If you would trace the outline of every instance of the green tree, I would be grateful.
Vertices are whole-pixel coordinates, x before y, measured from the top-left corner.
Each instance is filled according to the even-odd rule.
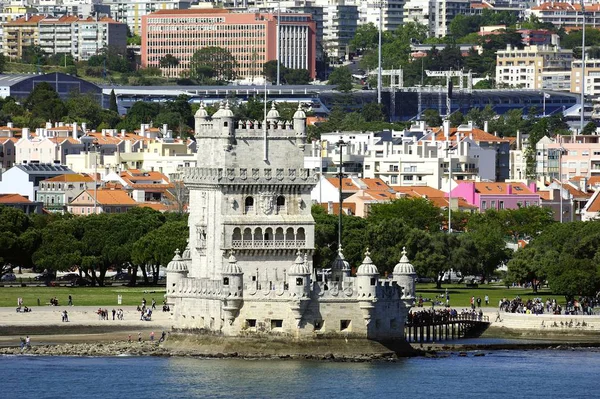
[[[31,112],[31,116],[34,118],[39,118],[44,120],[57,121],[61,120],[67,113],[67,109],[57,93],[49,83],[45,82],[41,82],[36,85],[24,102],[24,107]]]
[[[207,79],[206,71],[214,71],[214,75],[209,78],[215,78],[220,81],[230,81],[235,80],[237,74],[238,62],[228,50],[220,47],[211,46],[198,49],[193,55],[190,61],[190,77],[202,81]]]
[[[263,63],[263,74],[269,82],[277,82],[277,66],[278,60],[271,60]],[[280,79],[281,81],[287,69],[280,61],[279,65],[280,71]]]
[[[114,112],[118,113],[117,99],[115,94],[114,89],[112,89],[110,94],[109,103],[109,110]]]
[[[173,68],[177,67],[180,63],[179,59],[174,56],[171,54],[167,54],[159,60],[159,64],[161,68],[166,69]]]
[[[343,66],[334,69],[330,74],[328,84],[331,85],[336,85],[338,91],[347,92],[352,91],[352,75],[350,70],[347,66]]]
[[[587,135],[595,135],[596,133],[597,126],[596,125],[594,122],[588,122],[584,127],[582,134]]]
[[[429,127],[438,127],[442,125],[442,119],[440,116],[438,111],[434,109],[426,109],[422,114],[422,118]]]
[[[188,228],[186,220],[179,220],[175,221],[168,221],[158,228],[154,230],[150,231],[135,242],[132,247],[132,261],[135,265],[142,266],[151,266],[153,283],[158,283],[159,271],[161,266],[166,267],[173,257],[176,249],[183,251],[186,245],[186,239],[188,236]]]
[[[309,71],[305,69],[289,69],[287,67],[283,76],[283,80],[286,84],[291,85],[305,85],[309,83],[311,79],[310,76]]]
[[[372,23],[362,24],[357,27],[354,35],[349,44],[352,51],[362,51],[375,49],[377,47],[378,43],[379,32],[377,27]]]
[[[380,121],[384,121],[385,117],[382,104],[374,103],[368,103],[363,106],[361,113],[365,121],[369,122]]]
[[[90,128],[96,128],[102,121],[102,108],[92,94],[88,94],[72,93],[66,103],[66,108],[68,111],[68,117],[73,121],[82,122],[86,122]]]
[[[402,220],[407,227],[423,229],[429,231],[440,231],[443,218],[441,214],[441,210],[428,200],[424,198],[399,198],[389,203],[373,204],[369,213],[368,220],[375,221],[394,218]]]
[[[5,69],[6,65],[6,57],[2,54],[0,54],[0,73],[3,73]]]

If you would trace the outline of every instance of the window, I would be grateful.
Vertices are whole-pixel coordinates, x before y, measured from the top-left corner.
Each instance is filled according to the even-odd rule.
[[[279,319],[275,319],[271,320],[271,329],[280,328],[282,328],[283,322],[283,320]]]
[[[323,326],[323,320],[319,319],[318,319],[313,322],[314,327],[314,330],[317,331],[321,330]]]
[[[245,212],[248,213],[252,212],[253,211],[254,201],[253,197],[246,197],[245,202]]]
[[[296,277],[296,286],[303,286],[303,279],[302,277],[298,277],[297,279]]]
[[[351,320],[341,320],[340,323],[340,331],[342,331],[349,330],[351,325]]]
[[[229,284],[229,279],[228,277],[224,277],[223,280],[223,284],[224,286],[228,286]]]
[[[493,200],[491,202],[491,209],[496,209],[496,202],[497,201]]]
[[[246,319],[246,323],[248,326],[248,327],[252,328],[256,327],[256,319]]]
[[[504,201],[499,201],[499,209],[504,209]]]
[[[484,210],[487,208],[487,201],[482,201],[481,205],[481,209]]]
[[[390,184],[397,184],[397,176],[391,176],[390,179]]]
[[[371,286],[375,286],[376,284],[376,280],[378,279],[374,278],[371,278],[370,283]]]

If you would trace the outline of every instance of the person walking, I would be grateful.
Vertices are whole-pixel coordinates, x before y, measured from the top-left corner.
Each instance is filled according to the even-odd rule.
[[[27,349],[31,349],[31,340],[29,336],[27,334],[25,341],[25,345]]]
[[[489,304],[489,296],[486,294],[484,298],[486,306],[490,305]]]
[[[112,318],[113,322],[115,319],[116,311],[113,307],[112,312]]]
[[[153,342],[154,340],[155,334],[153,330],[150,334],[150,341]]]
[[[138,342],[142,343],[140,342],[142,342],[142,337],[141,332],[138,332]]]
[[[73,306],[72,296],[70,294],[68,297],[68,306]]]
[[[151,305],[152,310],[155,310],[156,308],[156,302],[154,298],[152,298],[152,303],[151,301],[152,307]]]
[[[166,334],[165,330],[164,332],[163,330],[160,338],[158,342],[161,343],[165,341]]]

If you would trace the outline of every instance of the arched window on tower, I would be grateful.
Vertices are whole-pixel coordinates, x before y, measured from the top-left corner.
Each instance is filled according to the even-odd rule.
[[[245,213],[252,213],[254,210],[254,201],[253,197],[249,196],[250,197],[246,197],[245,202]]]
[[[278,213],[285,212],[285,197],[283,196],[278,196],[277,199],[277,211]]]

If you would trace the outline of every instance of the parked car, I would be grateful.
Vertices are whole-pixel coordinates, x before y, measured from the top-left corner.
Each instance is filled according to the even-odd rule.
[[[431,283],[436,281],[432,278],[428,277],[423,277],[417,276],[416,282],[419,283]]]
[[[112,277],[113,280],[124,281],[128,281],[131,279],[131,275],[129,273],[125,272],[119,272]]]
[[[34,277],[34,280],[41,281],[52,280],[56,278],[56,276],[54,273],[50,273],[44,272]]]
[[[1,281],[16,281],[16,277],[14,273],[6,273],[8,274],[4,274],[1,278]]]
[[[76,273],[67,273],[67,274],[60,276],[55,280],[60,281],[73,281],[81,277]]]
[[[91,286],[91,281],[88,280],[82,277],[79,277],[78,275],[77,279],[72,280],[71,283],[72,286]]]

